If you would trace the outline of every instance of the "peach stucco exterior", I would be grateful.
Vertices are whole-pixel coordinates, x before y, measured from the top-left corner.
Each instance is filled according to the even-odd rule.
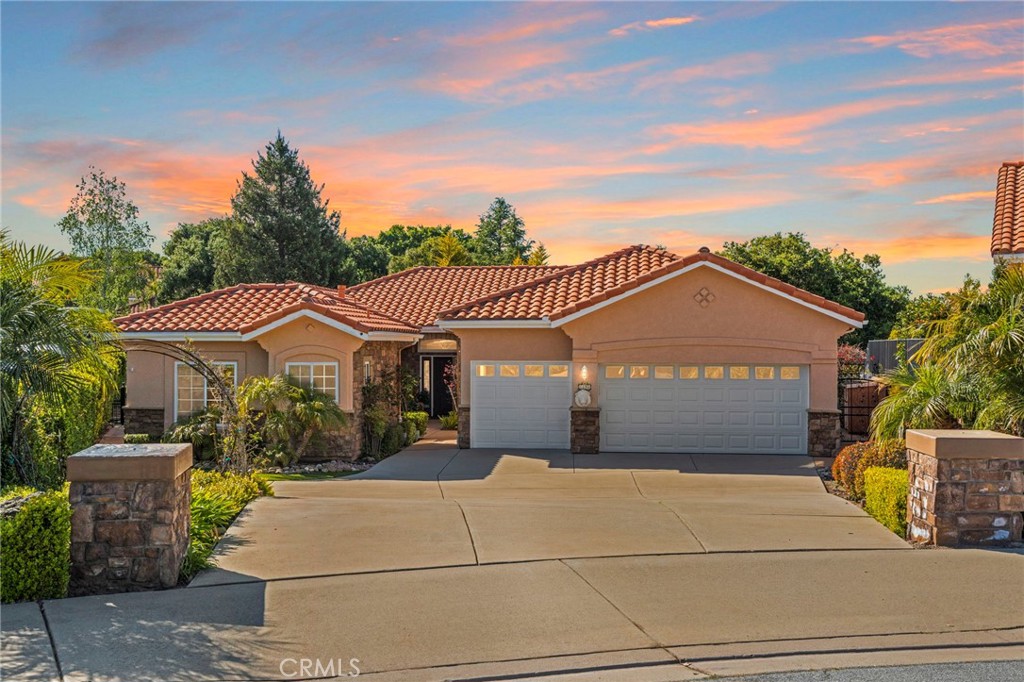
[[[849,324],[744,280],[708,267],[699,267],[663,281],[569,321],[554,329],[488,329],[462,328],[454,330],[460,338],[462,376],[460,406],[470,406],[470,370],[473,360],[572,360],[576,382],[581,381],[580,370],[586,364],[596,406],[600,406],[599,364],[616,362],[721,364],[738,363],[797,364],[810,366],[810,410],[836,410],[837,338],[851,329]],[[704,307],[693,298],[704,288],[714,299]]]
[[[366,343],[361,339],[317,321],[300,319],[273,329],[250,341],[194,341],[192,345],[208,361],[229,361],[237,363],[239,383],[249,376],[264,376],[283,373],[288,362],[309,361],[316,362],[335,361],[339,367],[339,407],[348,412],[353,411],[353,355]],[[174,422],[175,390],[175,359],[149,351],[128,350],[127,354],[126,409],[163,409],[165,429]]]
[[[174,422],[175,388],[175,359],[149,351],[129,350],[126,354],[126,408],[143,409],[164,409],[164,424],[167,428]],[[239,383],[249,376],[267,375],[267,352],[256,341],[242,342],[200,342],[193,342],[193,348],[209,361],[237,362]]]

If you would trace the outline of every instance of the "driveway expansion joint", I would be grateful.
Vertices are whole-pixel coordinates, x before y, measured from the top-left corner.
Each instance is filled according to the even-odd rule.
[[[469,523],[465,510],[462,505],[458,500],[453,500],[458,507],[461,513],[471,545],[473,552],[476,565],[481,565],[472,530]]]
[[[36,602],[39,608],[54,660],[55,665],[60,682],[64,682],[65,679],[55,639],[46,613],[44,601],[40,600]]]

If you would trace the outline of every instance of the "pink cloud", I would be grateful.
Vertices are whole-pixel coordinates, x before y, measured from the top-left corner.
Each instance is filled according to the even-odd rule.
[[[885,34],[866,36],[844,41],[848,44],[876,49],[895,47],[906,53],[919,58],[928,58],[940,55],[954,54],[969,58],[996,57],[1006,55],[1019,55],[1022,42],[1021,28],[1024,24],[1022,18],[1002,21],[955,25]]]
[[[620,37],[626,36],[633,32],[648,30],[655,30],[665,28],[682,26],[699,20],[699,17],[693,15],[689,16],[679,16],[667,17],[659,19],[631,22],[609,31],[609,35]]]
[[[708,120],[692,124],[673,124],[656,127],[649,132],[663,140],[646,148],[648,153],[659,153],[674,147],[690,145],[712,145],[778,149],[798,147],[810,144],[821,129],[849,120],[899,108],[915,107],[934,102],[935,98],[878,98],[841,104],[799,113],[770,116],[750,115],[741,119],[721,120]]]
[[[924,205],[967,202],[980,201],[984,200],[989,202],[993,201],[995,196],[993,191],[986,190],[942,195],[924,200],[916,201],[915,205]]]
[[[989,235],[979,235],[953,230],[942,232],[934,232],[885,238],[858,238],[847,235],[839,235],[832,237],[833,243],[837,243],[855,253],[860,254],[873,253],[879,255],[884,263],[889,265],[924,260],[961,259],[984,261],[991,259],[989,253],[991,239]]]
[[[638,91],[664,86],[675,86],[701,80],[726,80],[768,73],[774,69],[778,61],[777,57],[764,53],[745,53],[728,56],[706,63],[689,66],[651,75],[639,81],[636,86]]]
[[[996,80],[1011,79],[1024,80],[1024,61],[1014,61],[992,66],[945,69],[935,71],[915,74],[906,77],[859,85],[858,89],[918,86],[947,85],[962,83],[975,83]]]

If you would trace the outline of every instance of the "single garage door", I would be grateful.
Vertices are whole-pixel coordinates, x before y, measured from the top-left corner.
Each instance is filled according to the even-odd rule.
[[[487,448],[510,447],[548,449],[569,449],[569,434],[571,395],[570,365],[566,363],[534,362],[488,362],[472,362],[470,426],[471,447]]]
[[[686,365],[608,364],[600,366],[601,450],[626,452],[733,453],[803,454],[807,452],[807,410],[809,403],[809,371],[806,365]]]

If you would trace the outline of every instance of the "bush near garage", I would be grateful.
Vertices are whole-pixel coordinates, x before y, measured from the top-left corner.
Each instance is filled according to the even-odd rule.
[[[147,444],[151,441],[149,434],[141,433],[124,434],[124,444]]]
[[[446,415],[443,415],[439,418],[442,430],[454,430],[458,428],[458,412],[454,410]]]
[[[862,455],[855,468],[852,485],[847,485],[847,489],[855,499],[861,500],[865,499],[864,472],[870,467],[882,467],[907,470],[907,465],[905,441],[901,439],[880,441],[871,441],[871,447]]]
[[[411,445],[417,441],[421,436],[416,424],[410,421],[403,421],[402,423],[405,433],[404,445],[406,446]]]
[[[909,481],[906,469],[873,466],[866,468],[863,472],[866,511],[883,525],[901,537],[906,537],[907,513],[907,498],[909,490]]]
[[[4,603],[33,600],[59,598],[66,596],[70,575],[71,510],[66,485],[64,489],[42,492],[24,488],[19,488],[9,492],[3,506],[8,507],[0,518],[0,600]]]
[[[848,490],[852,489],[852,483],[856,468],[861,458],[873,445],[869,442],[858,442],[843,448],[837,455],[832,465],[832,475],[834,480],[844,488]]]

